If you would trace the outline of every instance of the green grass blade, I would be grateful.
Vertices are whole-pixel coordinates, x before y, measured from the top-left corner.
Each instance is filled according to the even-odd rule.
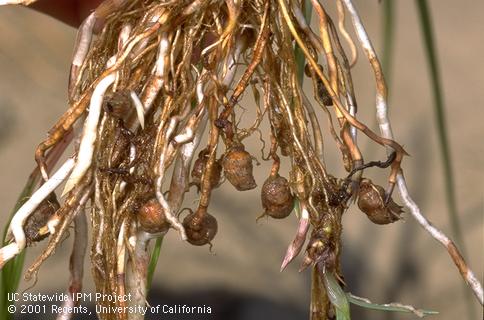
[[[163,240],[163,237],[159,237],[161,238],[157,238],[156,242],[151,255],[150,263],[148,268],[147,285],[148,290],[150,289],[155,269],[158,262],[159,257]]]
[[[423,317],[427,315],[433,315],[438,314],[438,312],[429,310],[422,310],[416,309],[410,306],[406,306],[399,304],[391,303],[393,304],[379,304],[373,303],[366,299],[355,296],[350,293],[346,293],[347,298],[350,303],[357,305],[364,308],[375,310],[387,311],[396,312],[401,312],[412,313],[420,317]]]
[[[350,315],[343,312],[338,309],[336,309],[336,320],[350,320],[349,316]]]
[[[12,315],[7,312],[7,308],[10,303],[7,299],[8,293],[14,293],[17,291],[23,269],[26,249],[21,252],[21,253],[4,265],[3,269],[0,272],[0,319],[12,319]],[[21,193],[18,198],[16,203],[4,228],[2,239],[2,246],[7,244],[5,240],[10,222],[15,212],[26,202],[33,192],[38,180],[38,174],[36,170],[28,179]]]
[[[395,17],[394,0],[383,0],[383,14],[382,18],[383,28],[383,39],[382,62],[382,66],[386,82],[388,87],[390,86],[392,71],[393,56],[395,27]]]
[[[295,49],[295,57],[296,61],[297,73],[298,83],[302,86],[304,78],[304,72],[305,58],[303,53],[301,49],[297,46]]]
[[[422,32],[424,39],[425,51],[429,68],[431,80],[432,91],[434,102],[434,110],[437,124],[438,136],[443,164],[446,189],[446,198],[452,230],[453,234],[463,253],[465,256],[464,242],[462,236],[460,224],[457,211],[454,176],[453,172],[447,131],[446,116],[440,80],[440,75],[435,48],[434,41],[431,18],[426,0],[416,0],[417,4]]]
[[[465,243],[463,239],[462,231],[458,213],[455,189],[455,185],[450,148],[447,131],[446,116],[443,95],[440,79],[440,74],[434,40],[434,33],[432,27],[432,23],[431,14],[426,0],[416,0],[424,43],[426,57],[429,68],[434,104],[434,112],[436,120],[438,137],[445,181],[445,191],[449,217],[452,233],[463,255],[467,257]],[[468,314],[471,318],[475,318],[475,313],[471,303],[471,296],[465,284],[463,284],[466,299],[468,306]]]
[[[304,68],[306,59],[305,58],[304,54],[300,48],[298,47],[300,46],[295,45],[295,57],[296,61],[297,73],[298,82],[301,86],[303,85],[304,75]],[[306,20],[308,25],[310,26],[311,19],[312,15],[312,8],[311,1],[307,0],[303,2],[304,6],[303,10],[304,8],[303,14]]]
[[[335,277],[333,273],[329,272],[323,272],[323,282],[325,286],[328,297],[334,307],[336,311],[337,320],[351,320],[350,314],[350,310],[348,301],[347,297],[345,293],[342,289]]]

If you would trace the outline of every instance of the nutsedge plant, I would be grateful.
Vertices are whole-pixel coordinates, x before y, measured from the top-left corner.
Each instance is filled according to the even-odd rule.
[[[9,227],[8,243],[0,251],[0,268],[24,251],[30,243],[49,237],[45,250],[26,271],[26,280],[36,276],[43,262],[51,256],[71,225],[75,226],[75,244],[71,255],[69,293],[82,291],[83,262],[89,236],[93,239],[90,254],[96,291],[105,294],[131,294],[131,301],[99,301],[102,305],[121,307],[145,304],[148,289],[164,235],[168,232],[177,232],[181,240],[196,246],[213,245],[218,229],[217,219],[209,211],[212,190],[225,183],[242,192],[258,188],[253,172],[253,156],[243,141],[248,137],[259,133],[270,147],[266,161],[272,161],[272,167],[261,189],[261,200],[265,216],[281,220],[296,211],[299,221],[294,239],[289,245],[281,267],[281,271],[303,251],[301,270],[312,269],[310,319],[350,319],[349,303],[392,311],[406,311],[421,316],[432,313],[400,304],[379,306],[345,292],[352,284],[346,284],[340,266],[342,217],[354,200],[372,222],[386,225],[401,219],[402,209],[392,198],[396,184],[409,211],[432,236],[445,245],[463,277],[482,304],[482,287],[466,264],[453,242],[426,220],[408,193],[401,167],[406,152],[393,136],[387,115],[386,86],[380,64],[352,0],[337,0],[336,23],[320,1],[253,0],[197,1],[106,0],[83,22],[78,32],[68,85],[69,107],[37,147],[35,157],[43,181],[30,199],[15,212]],[[350,69],[356,62],[356,44],[345,28],[345,16],[351,19],[357,39],[373,69],[377,91],[376,104],[380,135],[359,120],[357,104]],[[356,139],[358,132],[386,149],[389,158],[379,161],[366,161]],[[324,161],[324,146],[333,142],[340,152],[341,162],[347,173],[340,177]],[[256,103],[244,107],[256,115],[250,127],[240,127],[239,117],[247,117],[240,105],[242,96],[252,90]],[[199,203],[193,208],[183,208],[184,196],[195,185],[200,193]],[[365,170],[388,170],[388,181],[379,185],[366,177]],[[52,175],[52,168],[71,141],[75,144],[74,154]],[[120,313],[97,315],[102,319],[139,319],[141,315]],[[318,28],[314,31],[308,22],[311,10],[315,13]],[[303,91],[302,77],[311,82],[313,90]],[[289,163],[291,168],[287,175],[280,170],[281,161]],[[150,242],[156,239],[157,244],[153,259],[148,249]],[[320,123],[327,123],[331,135],[322,135]],[[27,4],[34,1],[2,0],[0,4],[14,3]],[[265,120],[270,126],[269,132],[261,132],[259,126]],[[62,198],[57,208],[53,205],[56,189]],[[348,43],[351,52],[348,58],[341,41]],[[74,306],[76,301],[65,301],[66,306]],[[91,223],[88,230],[86,213]]]

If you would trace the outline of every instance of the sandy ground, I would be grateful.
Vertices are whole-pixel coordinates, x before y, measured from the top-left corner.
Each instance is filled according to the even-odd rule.
[[[218,314],[201,319],[219,319],[306,318],[309,299],[309,273],[297,274],[297,262],[281,274],[279,266],[286,247],[295,231],[296,218],[292,217],[284,221],[255,221],[261,210],[258,192],[237,193],[227,184],[215,192],[211,210],[219,222],[219,233],[215,241],[214,255],[205,248],[191,247],[180,242],[174,233],[170,234],[164,244],[154,283],[157,301],[211,303],[218,306]],[[66,84],[75,30],[41,14],[22,8],[0,7],[0,198],[1,207],[0,223],[2,227],[33,165],[33,150],[66,106]],[[440,311],[436,319],[482,319],[482,310],[472,296],[463,297],[462,281],[445,250],[425,233],[409,215],[405,222],[384,227],[373,225],[359,212],[351,210],[344,217],[344,271],[350,292],[382,302],[398,301]],[[459,213],[465,240],[467,260],[482,282],[483,268],[483,173],[482,122],[484,101],[483,94],[482,55],[483,50],[481,14],[484,10],[484,3],[476,1],[429,0],[433,15],[444,88],[450,144],[454,166]],[[450,230],[444,195],[444,185],[427,71],[414,1],[398,1],[397,6],[396,46],[391,83],[391,116],[396,137],[412,155],[404,161],[404,169],[411,192],[429,219],[449,234]],[[68,239],[51,259],[41,268],[38,281],[32,292],[64,292],[68,278],[67,269],[71,243]],[[353,73],[362,118],[373,124],[374,86],[368,63],[362,56]],[[357,4],[376,47],[380,48],[381,28],[380,9],[376,1],[359,0]],[[407,315],[392,315],[353,308],[355,319],[412,319]],[[362,139],[361,147],[369,160],[383,155],[381,150]],[[328,152],[326,162],[337,171],[339,158]],[[27,263],[31,262],[43,247],[43,243],[29,250]],[[93,291],[89,268],[86,263],[85,291]],[[267,165],[257,168],[259,186],[263,181]],[[467,311],[467,305],[473,306],[474,318]],[[253,140],[253,153],[261,147]],[[33,284],[23,282],[20,288],[25,289]]]

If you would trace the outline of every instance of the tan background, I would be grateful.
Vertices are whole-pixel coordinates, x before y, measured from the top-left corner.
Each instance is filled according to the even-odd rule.
[[[258,192],[234,193],[231,186],[225,185],[216,191],[211,210],[219,220],[219,233],[215,241],[214,256],[205,248],[191,247],[181,243],[172,232],[164,245],[154,284],[160,295],[180,302],[201,296],[234,297],[226,308],[239,309],[240,319],[285,318],[305,318],[309,301],[309,274],[297,274],[298,261],[281,274],[278,270],[284,252],[295,231],[296,218],[292,217],[284,221],[264,221],[255,225],[255,218],[261,210]],[[75,30],[50,18],[24,8],[5,7],[0,9],[0,200],[1,205],[0,223],[2,227],[33,165],[33,150],[66,106],[66,83]],[[484,49],[481,15],[484,10],[483,1],[435,1],[429,1],[432,11],[443,82],[460,217],[467,247],[467,260],[482,282],[483,266],[483,133],[481,120],[484,114],[482,53]],[[350,291],[380,302],[398,301],[442,312],[434,319],[471,319],[466,310],[466,303],[462,296],[462,281],[444,249],[421,229],[411,217],[407,216],[406,222],[383,227],[373,225],[359,212],[351,209],[344,219],[344,271]],[[411,192],[428,218],[448,234],[450,230],[445,203],[443,180],[428,78],[414,1],[398,1],[394,64],[391,91],[391,117],[395,134],[412,156],[405,159],[404,168]],[[67,268],[71,242],[67,241],[42,268],[39,280],[33,292],[64,292],[68,278]],[[373,125],[374,85],[368,64],[360,54],[360,61],[353,71],[362,119]],[[381,9],[376,1],[359,0],[357,4],[375,46],[380,49],[381,27]],[[354,319],[412,319],[410,315],[391,315],[378,312],[364,312],[354,307]],[[368,160],[383,155],[381,150],[362,139],[361,145]],[[482,319],[482,310],[472,296],[469,302],[474,310],[476,319]],[[328,152],[327,161],[339,174],[338,159]],[[267,173],[267,165],[257,168],[259,186]],[[41,244],[29,250],[28,263],[43,248]],[[88,267],[85,278],[86,291],[93,288]],[[21,288],[26,289],[31,284],[22,283]],[[254,141],[253,152],[260,146]],[[219,313],[218,318],[229,319]]]

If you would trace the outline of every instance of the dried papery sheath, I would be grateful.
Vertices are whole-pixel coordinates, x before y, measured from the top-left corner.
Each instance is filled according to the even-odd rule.
[[[288,247],[285,256],[281,265],[280,271],[282,272],[286,267],[300,252],[306,240],[307,234],[309,230],[310,224],[309,213],[305,204],[301,204],[301,211],[299,219],[299,223],[296,235],[291,243]]]

